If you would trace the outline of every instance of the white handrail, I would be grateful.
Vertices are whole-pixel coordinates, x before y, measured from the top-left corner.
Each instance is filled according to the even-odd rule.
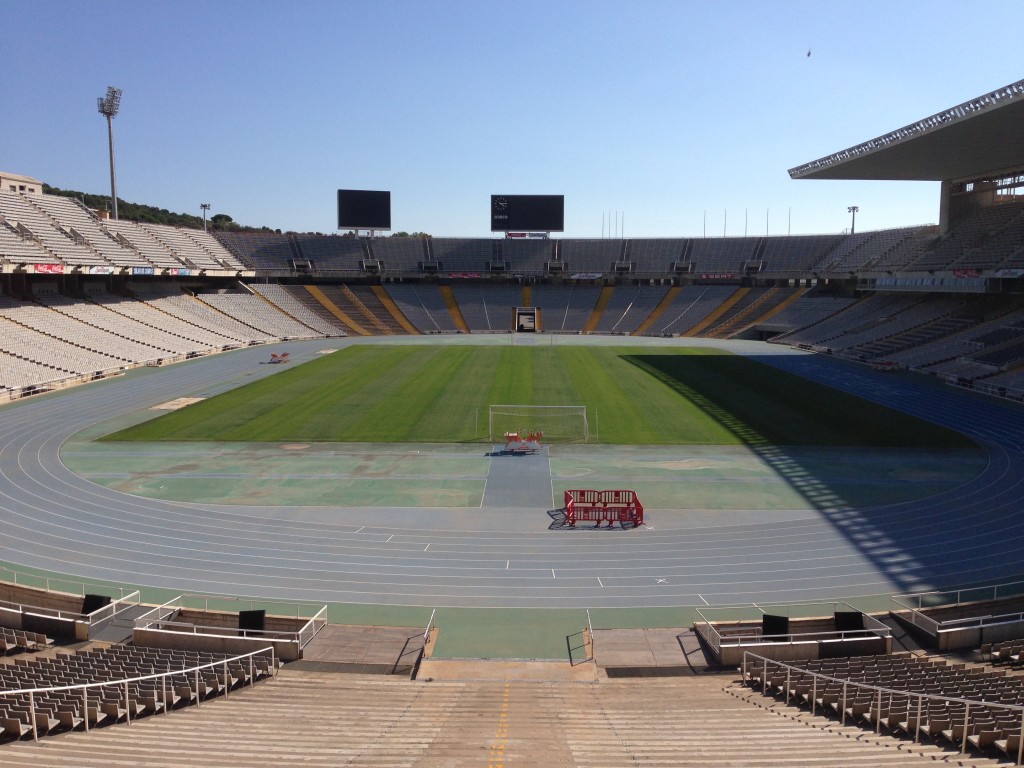
[[[818,679],[844,685],[842,713],[842,721],[845,725],[845,703],[848,699],[847,688],[851,686],[857,689],[864,689],[877,694],[880,702],[882,694],[888,694],[891,702],[893,695],[917,700],[917,723],[914,730],[914,743],[917,743],[920,733],[919,729],[924,700],[965,705],[963,740],[961,746],[961,754],[966,753],[968,723],[971,705],[1002,709],[1018,713],[1021,719],[1020,744],[1015,765],[1021,766],[1024,755],[1024,705],[1014,705],[997,702],[989,702],[895,689],[830,676],[764,657],[749,651],[744,651],[741,673],[744,682],[751,678],[747,674],[748,657],[762,664],[762,692],[766,692],[766,679],[769,666],[787,671],[787,692],[793,671],[804,676],[811,676],[816,686],[811,690],[816,690]],[[815,714],[815,702],[812,698],[811,707],[811,715]],[[880,728],[880,718],[875,728]],[[943,669],[938,664],[935,669]]]
[[[284,602],[198,594],[182,594],[148,611],[135,619],[133,625],[135,629],[164,629],[192,634],[228,635],[245,638],[265,638],[298,643],[301,650],[327,625],[327,605],[320,606],[300,629],[292,631],[284,630],[249,630],[223,626],[198,624],[187,622],[167,621],[168,617],[180,610],[187,609],[186,598],[200,598],[203,603],[202,611],[209,612],[210,601],[238,602],[247,603],[251,608],[258,604],[295,606],[295,619],[302,619],[302,608],[315,608],[317,604]]]
[[[38,741],[39,736],[34,701],[36,695],[66,691],[82,691],[84,731],[89,731],[88,691],[93,688],[117,686],[124,686],[125,708],[125,723],[131,725],[131,709],[129,705],[130,694],[129,685],[143,681],[160,679],[165,715],[168,710],[166,706],[166,684],[165,679],[176,675],[193,674],[196,682],[196,706],[200,705],[199,686],[198,686],[200,670],[219,667],[223,670],[225,682],[224,692],[227,697],[230,686],[230,680],[227,674],[228,665],[249,658],[249,686],[255,685],[256,677],[253,673],[253,659],[257,656],[266,656],[269,652],[270,660],[269,671],[272,679],[277,673],[277,661],[273,645],[252,652],[199,665],[129,678],[63,686],[52,686],[37,688],[0,690],[0,701],[4,697],[21,696],[28,695],[29,699],[31,726],[34,741]]]

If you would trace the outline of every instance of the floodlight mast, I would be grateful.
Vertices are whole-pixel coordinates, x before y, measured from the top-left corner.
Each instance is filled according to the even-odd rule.
[[[855,225],[856,215],[859,210],[859,206],[849,206],[847,210],[852,215],[850,233],[851,237],[855,232]]]
[[[211,204],[207,203],[201,203],[200,206],[203,212],[203,220],[204,232],[208,231],[207,230],[207,212],[211,209]]]
[[[112,214],[114,220],[118,219],[114,149],[114,144],[112,122],[113,117],[117,115],[122,94],[122,90],[108,85],[106,96],[98,98],[98,112],[106,117],[108,126],[109,159],[110,163]]]

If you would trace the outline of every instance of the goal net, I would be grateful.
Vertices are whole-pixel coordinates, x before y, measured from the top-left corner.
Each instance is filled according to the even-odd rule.
[[[586,406],[489,405],[488,427],[490,442],[503,441],[506,433],[517,432],[524,436],[529,432],[543,432],[545,442],[587,442],[589,438],[589,431]]]

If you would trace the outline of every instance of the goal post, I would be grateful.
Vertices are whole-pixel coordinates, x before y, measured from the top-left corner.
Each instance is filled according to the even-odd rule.
[[[518,432],[522,434],[529,432],[543,432],[545,442],[587,442],[589,438],[589,429],[586,406],[522,405],[488,405],[488,426],[490,442],[501,441],[507,432]]]

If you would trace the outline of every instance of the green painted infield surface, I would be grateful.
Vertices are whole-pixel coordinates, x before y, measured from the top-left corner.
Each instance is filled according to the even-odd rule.
[[[566,489],[635,489],[646,508],[653,511],[669,509],[702,510],[778,510],[843,509],[909,501],[944,492],[970,480],[984,469],[987,459],[981,451],[952,451],[948,450],[802,447],[687,446],[674,449],[630,446],[561,446],[551,452],[552,481],[557,501]]]
[[[62,460],[75,473],[105,487],[143,497],[199,503],[246,505],[387,507],[395,508],[480,507],[491,459],[485,456],[490,446],[438,445],[207,443],[95,443],[77,439],[64,445]],[[742,446],[644,446],[556,445],[549,449],[553,495],[550,508],[561,508],[564,489],[635,489],[651,514],[669,510],[792,510],[844,509],[925,498],[968,481],[983,469],[986,459],[980,451],[850,448],[757,448]]]
[[[416,442],[455,443],[487,440],[489,404],[586,405],[592,432],[601,442],[617,444],[812,445],[964,448],[970,443],[961,435],[742,357],[711,348],[590,347],[400,346],[358,344],[107,436],[118,441],[190,440],[300,442]]]
[[[61,460],[78,475],[114,490],[150,498],[205,503],[243,505],[425,507],[478,507],[483,494],[489,463],[484,447],[368,445],[231,443],[155,443],[143,448],[137,444],[93,443],[77,439],[65,445]]]

